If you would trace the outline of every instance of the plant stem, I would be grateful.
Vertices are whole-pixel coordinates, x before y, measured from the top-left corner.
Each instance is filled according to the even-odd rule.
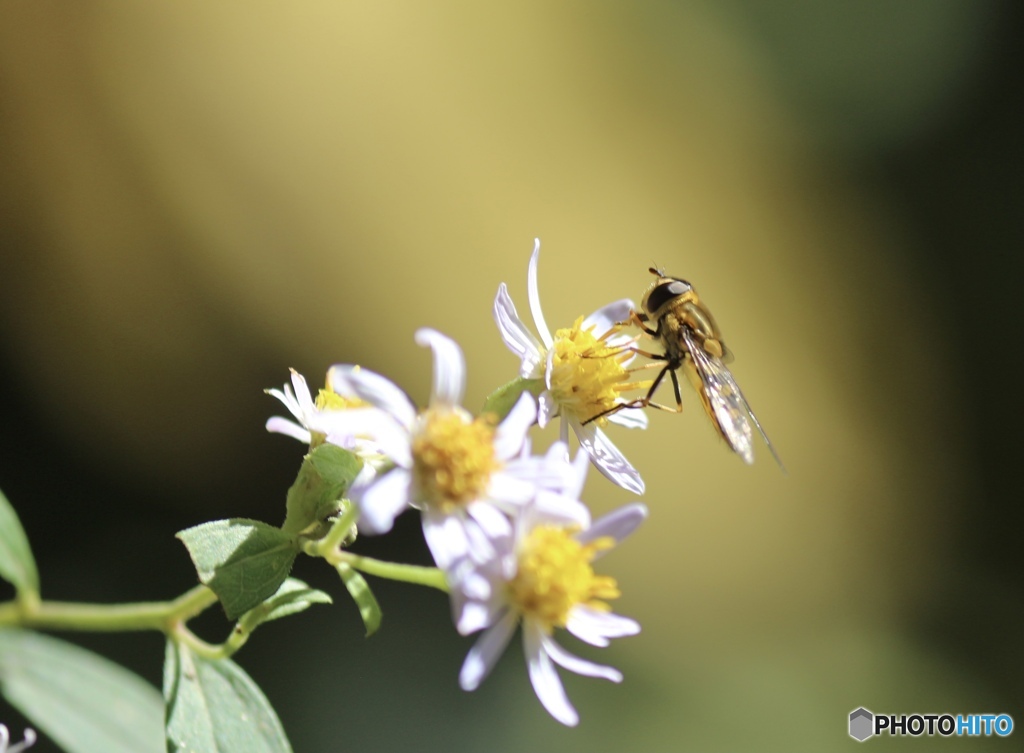
[[[327,553],[337,550],[352,530],[352,526],[359,514],[359,506],[349,501],[342,514],[333,524],[328,534],[317,542],[318,551],[325,557]]]
[[[449,587],[443,573],[436,568],[425,568],[415,564],[401,564],[397,562],[389,562],[338,549],[329,552],[305,551],[314,556],[321,556],[335,566],[340,563],[344,563],[356,570],[381,578],[435,588],[440,591],[449,592]]]
[[[447,593],[449,589],[447,581],[442,571],[435,567],[416,566],[383,561],[342,551],[339,562],[344,562],[361,571],[379,577],[432,587]]]
[[[0,626],[19,626],[33,628],[80,631],[117,632],[155,630],[167,633],[176,625],[196,616],[217,601],[216,595],[204,585],[198,585],[175,599],[163,602],[145,602],[111,605],[46,601],[21,600],[0,604]]]
[[[222,644],[211,644],[198,637],[183,623],[178,623],[172,630],[170,637],[178,643],[186,645],[192,652],[209,660],[217,660],[229,658],[241,645],[233,646],[230,638]]]
[[[354,554],[340,548],[340,544],[348,533],[358,514],[358,507],[352,504],[333,525],[331,531],[322,539],[315,541],[307,541],[302,544],[302,549],[307,555],[324,559],[333,566],[343,563],[355,569],[378,577],[432,587],[447,593],[449,589],[445,575],[437,568],[402,564],[384,561]]]

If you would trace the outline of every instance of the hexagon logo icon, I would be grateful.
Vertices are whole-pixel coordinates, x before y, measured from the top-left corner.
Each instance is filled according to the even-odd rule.
[[[861,707],[850,713],[849,718],[849,735],[858,741],[862,742],[873,736],[873,714],[865,708]]]

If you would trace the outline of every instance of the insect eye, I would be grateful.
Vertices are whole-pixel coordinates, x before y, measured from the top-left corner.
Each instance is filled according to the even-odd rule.
[[[687,283],[680,280],[674,280],[657,285],[653,288],[644,303],[644,307],[649,315],[657,311],[665,304],[689,291],[692,287]]]

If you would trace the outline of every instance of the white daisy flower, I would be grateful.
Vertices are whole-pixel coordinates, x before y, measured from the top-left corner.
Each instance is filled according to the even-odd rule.
[[[395,467],[371,483],[353,485],[348,494],[360,505],[360,531],[379,534],[390,530],[397,515],[411,505],[421,510],[425,538],[437,565],[456,583],[470,564],[494,558],[494,542],[512,538],[510,517],[531,501],[551,513],[583,523],[590,517],[584,505],[578,501],[578,490],[582,486],[585,464],[569,464],[567,448],[559,442],[543,457],[530,456],[527,432],[536,418],[536,404],[531,395],[525,393],[502,422],[496,426],[491,416],[474,417],[460,405],[465,385],[465,363],[458,344],[433,329],[420,329],[416,334],[416,343],[433,349],[433,382],[428,408],[420,413],[402,389],[378,373],[346,365],[332,366],[328,379],[337,393],[355,395],[374,407],[344,411],[342,423],[348,433],[372,437]]]
[[[528,279],[528,297],[539,340],[521,320],[504,283],[500,284],[493,308],[494,317],[505,345],[521,359],[520,376],[527,379],[544,379],[545,390],[539,396],[538,423],[543,428],[553,416],[561,416],[560,437],[567,442],[570,427],[596,467],[613,482],[637,494],[643,494],[644,484],[639,474],[600,428],[610,422],[631,428],[647,428],[647,417],[641,408],[625,408],[607,416],[599,415],[627,401],[619,393],[647,386],[650,382],[629,382],[630,373],[626,368],[634,356],[629,347],[633,338],[619,333],[616,323],[626,321],[635,307],[632,301],[623,299],[603,307],[586,318],[580,317],[570,328],[560,329],[552,336],[543,316],[538,293],[537,272],[540,244],[537,238],[529,264]]]
[[[283,390],[269,389],[265,392],[281,401],[294,417],[295,421],[276,415],[267,421],[266,428],[269,432],[287,435],[313,447],[325,442],[339,446],[354,453],[366,463],[379,467],[383,459],[379,447],[367,437],[352,434],[339,424],[338,417],[344,411],[366,406],[368,404],[351,393],[343,395],[329,386],[319,391],[316,400],[312,397],[305,378],[295,370],[291,369],[291,385],[285,384]]]
[[[297,421],[293,421],[280,416],[275,416],[267,420],[266,427],[268,432],[285,434],[307,444],[312,444],[312,434],[311,427],[317,424],[320,414],[312,398],[305,378],[294,369],[290,369],[292,385],[285,384],[283,390],[267,389],[265,392],[281,401]]]
[[[477,597],[453,591],[458,600],[457,627],[462,634],[487,628],[469,652],[459,673],[460,686],[468,692],[477,688],[493,668],[520,623],[530,679],[539,700],[557,721],[569,726],[576,726],[579,717],[566,695],[554,664],[582,675],[620,682],[623,677],[618,670],[577,657],[561,647],[553,638],[554,628],[564,628],[586,643],[604,648],[614,638],[637,634],[641,630],[637,621],[611,613],[606,601],[620,595],[615,579],[594,574],[591,562],[629,535],[647,516],[646,506],[634,502],[608,514],[583,531],[535,510],[526,510],[517,521],[515,539],[507,544],[498,557],[478,567],[475,575],[490,582],[485,596]]]

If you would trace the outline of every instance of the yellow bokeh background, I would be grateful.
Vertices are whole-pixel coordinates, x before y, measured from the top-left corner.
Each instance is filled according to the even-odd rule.
[[[579,651],[625,669],[621,687],[562,674],[583,721],[570,732],[549,719],[531,693],[517,644],[474,697],[456,689],[459,658],[470,644],[451,637],[439,596],[422,626],[398,604],[409,590],[386,589],[384,632],[447,645],[443,671],[422,673],[415,656],[381,637],[364,644],[339,588],[330,618],[299,618],[256,638],[235,658],[260,678],[298,750],[836,750],[850,745],[845,716],[858,706],[893,712],[1014,712],[1004,688],[923,638],[915,620],[949,582],[951,542],[974,484],[962,427],[970,422],[950,370],[950,341],[935,334],[957,318],[914,271],[916,247],[896,206],[857,169],[866,159],[906,145],[958,111],[980,58],[988,16],[964,3],[921,4],[916,15],[875,4],[858,12],[766,12],[748,4],[474,3],[126,3],[91,1],[74,5],[13,3],[0,10],[0,198],[5,206],[0,332],[22,416],[102,477],[139,490],[158,489],[186,525],[226,516],[275,516],[286,487],[262,486],[253,453],[299,452],[261,427],[278,406],[259,391],[283,383],[292,365],[316,382],[332,362],[358,363],[386,374],[422,402],[430,390],[429,356],[412,342],[417,327],[432,326],[455,338],[467,352],[469,407],[514,375],[517,363],[498,338],[489,308],[502,280],[526,317],[526,266],[535,236],[541,239],[540,288],[549,325],[558,328],[616,298],[641,298],[653,264],[695,283],[737,357],[731,367],[789,469],[783,476],[762,445],[749,469],[723,447],[689,391],[683,416],[654,413],[648,432],[617,431],[612,438],[645,476],[651,520],[605,563],[625,592],[616,608],[642,622],[643,633],[598,652]],[[630,499],[592,472],[585,498],[599,514]],[[35,511],[34,524],[60,527],[58,511]],[[857,110],[855,118],[826,111],[830,97]],[[767,43],[784,30],[791,61]]]

